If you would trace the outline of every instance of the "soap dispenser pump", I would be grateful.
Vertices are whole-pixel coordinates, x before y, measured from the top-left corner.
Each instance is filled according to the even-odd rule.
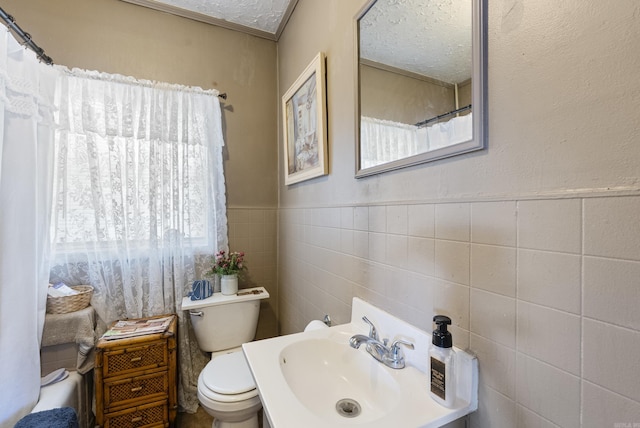
[[[437,315],[432,319],[437,326],[433,333],[432,345],[429,350],[430,364],[430,392],[433,399],[440,404],[449,408],[453,407],[455,400],[455,387],[456,381],[454,368],[455,356],[452,346],[452,338],[451,333],[447,330],[447,326],[451,324],[451,319],[443,315]]]

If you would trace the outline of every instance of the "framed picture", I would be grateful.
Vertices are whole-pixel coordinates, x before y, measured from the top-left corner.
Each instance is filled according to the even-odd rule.
[[[288,185],[328,174],[326,117],[325,60],[325,54],[320,52],[292,85],[282,98],[283,135],[284,153],[285,184]]]

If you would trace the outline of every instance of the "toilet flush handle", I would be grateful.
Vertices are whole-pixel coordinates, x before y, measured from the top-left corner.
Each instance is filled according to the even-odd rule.
[[[204,315],[202,311],[198,311],[190,310],[189,312],[191,316],[194,316],[203,317]]]

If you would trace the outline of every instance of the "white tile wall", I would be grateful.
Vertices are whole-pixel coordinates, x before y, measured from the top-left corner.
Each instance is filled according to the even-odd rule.
[[[640,212],[640,197],[619,197],[617,198],[600,198],[588,199],[584,201],[585,211],[585,254],[624,259],[640,260],[640,224],[638,220]]]
[[[585,379],[603,387],[612,390],[633,400],[640,401],[640,371],[638,362],[640,354],[640,332],[596,321],[585,319],[583,323],[584,333],[584,357],[583,361],[584,369],[583,375]]]
[[[524,201],[518,202],[518,247],[526,248],[575,253],[581,253],[581,226],[582,222],[581,211],[581,200],[577,199],[544,200]]]
[[[470,237],[470,206],[465,202],[460,204],[438,204],[435,208],[435,232],[436,238],[441,239],[461,241],[468,242]]]
[[[435,235],[435,205],[431,204],[424,204],[420,205],[412,205],[408,206],[408,234],[412,236],[429,238],[433,238]]]
[[[478,410],[470,415],[471,426],[478,428],[513,428],[517,426],[516,406],[514,401],[492,389],[480,383],[479,390],[479,396],[485,399],[479,399]]]
[[[580,350],[581,334],[580,317],[575,315],[541,306],[519,301],[517,305],[517,329],[516,334],[518,339],[517,351],[533,357],[576,375],[580,375]]]
[[[510,246],[516,246],[516,201],[506,201],[504,202],[481,202],[471,204],[471,227],[472,241],[476,243]]]
[[[583,410],[583,418],[582,420],[584,428],[599,428],[609,426],[615,427],[617,422],[619,427],[626,427],[630,426],[633,428],[633,423],[637,424],[640,419],[640,404],[637,402],[586,381],[582,383]]]
[[[470,312],[471,332],[511,348],[515,350],[516,340],[516,299],[480,290],[472,289],[471,294],[471,308]]]
[[[582,257],[578,255],[532,250],[518,249],[518,268],[517,272],[518,298],[530,302],[578,314],[581,308],[581,283]]]
[[[480,380],[484,385],[493,389],[515,401],[515,363],[516,353],[514,349],[499,344],[476,334],[471,333],[470,346],[476,354],[478,358],[482,363],[479,367]]]
[[[559,427],[559,426],[543,418],[539,415],[529,410],[522,406],[517,406],[517,427],[522,428],[555,428]]]
[[[432,328],[432,315],[442,313],[452,317],[455,344],[476,351],[480,364],[480,408],[470,419],[470,427],[615,427],[615,423],[640,424],[640,370],[637,362],[640,350],[640,196],[490,201],[434,204],[430,203],[287,209],[280,211],[279,236],[279,313],[280,333],[299,332],[310,319],[329,314],[338,322],[349,321],[350,299],[357,295],[429,332]]]
[[[633,261],[599,258],[584,257],[584,315],[599,320],[613,323],[640,331],[640,262]]]
[[[471,249],[471,284],[475,287],[514,298],[516,294],[516,250],[515,248],[490,245],[472,244]]]
[[[553,422],[562,427],[578,427],[580,419],[580,379],[555,367],[519,353],[516,360],[516,386],[517,402],[526,408]]]
[[[442,240],[435,240],[435,276],[439,278],[467,285],[469,284],[470,274],[470,243]]]

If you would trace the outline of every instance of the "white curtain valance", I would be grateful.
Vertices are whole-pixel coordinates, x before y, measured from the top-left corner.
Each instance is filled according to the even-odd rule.
[[[138,80],[132,77],[77,69],[70,70],[61,66],[55,66],[61,73],[61,87],[59,101],[60,111],[57,122],[59,131],[97,134],[103,137],[110,136],[178,142],[196,145],[212,145],[220,147],[224,144],[223,138],[217,138],[221,133],[221,122],[210,117],[216,110],[218,91],[145,80]]]

